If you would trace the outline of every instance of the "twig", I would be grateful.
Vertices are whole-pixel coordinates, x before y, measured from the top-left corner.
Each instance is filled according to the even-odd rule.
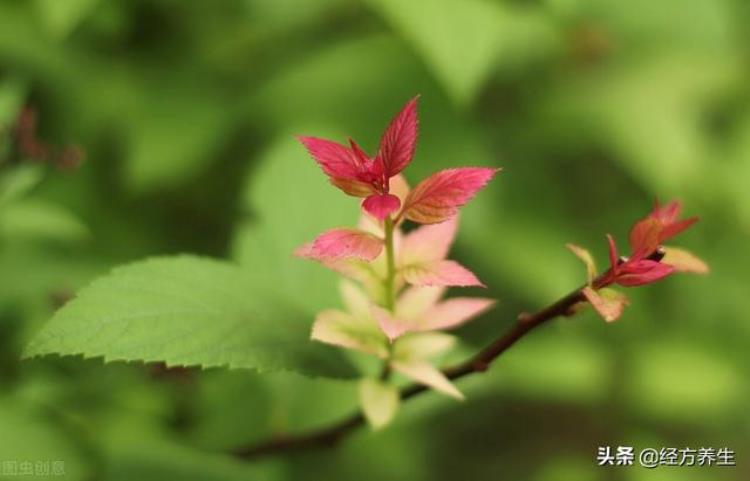
[[[530,331],[549,320],[570,314],[574,305],[585,300],[580,288],[534,314],[522,314],[514,326],[508,331],[474,356],[460,364],[444,369],[443,372],[451,381],[475,373],[485,372],[497,358]],[[315,448],[333,447],[366,422],[362,412],[358,412],[330,426],[299,435],[285,436],[235,450],[232,454],[244,459],[249,459],[269,455]],[[400,397],[403,401],[428,391],[428,387],[418,384],[413,384],[402,389]]]

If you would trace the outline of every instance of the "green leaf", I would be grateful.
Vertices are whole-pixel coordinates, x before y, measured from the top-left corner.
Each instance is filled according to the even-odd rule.
[[[62,38],[68,35],[85,17],[96,5],[99,0],[35,0],[35,4],[37,12],[49,34],[55,38]]]
[[[70,212],[61,206],[49,202],[34,200],[22,200],[6,206],[0,210],[0,237],[32,239],[51,239],[65,241],[78,241],[84,239],[89,235],[88,230],[84,224]]]
[[[43,172],[37,165],[26,164],[4,173],[0,178],[0,208],[24,195],[38,184],[42,178]]]
[[[586,267],[587,277],[587,283],[590,285],[595,277],[597,276],[597,270],[595,261],[593,257],[590,252],[586,249],[574,244],[569,243],[565,246],[583,262]]]
[[[32,341],[25,352],[26,357],[49,354],[80,355],[87,357],[103,357],[105,361],[127,361],[164,362],[168,365],[245,368],[261,371],[291,370],[307,375],[345,378],[355,376],[355,370],[335,350],[309,341],[309,323],[299,322],[294,313],[267,293],[262,286],[263,280],[252,277],[236,266],[225,262],[191,256],[179,256],[150,259],[115,269],[112,273],[94,282],[57,313]]]
[[[153,96],[140,99],[141,104],[130,113],[129,124],[131,145],[126,170],[126,176],[130,187],[137,192],[151,191],[159,187],[178,184],[195,175],[208,165],[215,157],[214,152],[226,137],[229,116],[219,102],[209,96],[201,97],[200,93],[189,88],[172,86],[164,92],[160,92]]]
[[[399,405],[400,398],[398,389],[394,385],[382,382],[376,379],[366,378],[359,383],[359,391],[360,399],[365,416],[367,420],[374,429],[379,429],[390,423],[396,415]]]
[[[12,78],[0,81],[0,135],[7,135],[7,129],[13,124],[22,105],[26,94],[26,86],[24,82],[19,79]]]

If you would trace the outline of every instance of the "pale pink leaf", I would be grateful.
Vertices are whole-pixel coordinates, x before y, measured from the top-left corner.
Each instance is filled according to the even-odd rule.
[[[417,96],[409,101],[393,119],[386,129],[381,139],[379,152],[377,157],[382,164],[383,173],[388,177],[392,177],[402,171],[411,161],[414,154],[417,137],[418,124],[417,111]]]
[[[374,323],[370,323],[359,320],[347,313],[336,310],[324,310],[317,314],[312,330],[311,338],[317,341],[374,355],[381,358],[386,358],[388,354],[387,340]]]
[[[400,265],[408,265],[426,263],[445,259],[455,239],[458,227],[458,215],[440,223],[421,226],[407,234],[404,239],[403,249],[400,254]]]
[[[397,196],[401,202],[403,204],[410,191],[410,187],[403,175],[399,174],[389,179],[389,193]]]
[[[383,248],[383,240],[369,233],[357,229],[339,228],[330,230],[320,235],[311,243],[306,244],[295,251],[295,255],[320,261],[329,260],[353,258],[371,261],[379,255]]]
[[[459,400],[463,400],[464,396],[455,386],[443,373],[426,361],[414,360],[408,361],[394,361],[390,364],[394,370],[407,377],[419,383],[427,386],[447,395]]]
[[[410,330],[413,323],[406,319],[400,317],[377,305],[372,305],[372,314],[383,332],[392,342]]]
[[[414,319],[423,318],[425,313],[435,306],[446,291],[446,286],[431,286],[423,287],[415,286],[407,289],[401,294],[396,302],[395,310],[399,316],[405,319]]]
[[[379,220],[383,220],[389,216],[392,213],[398,210],[401,205],[401,202],[397,196],[390,194],[372,194],[365,199],[362,206],[367,212]]]
[[[625,295],[612,289],[604,288],[597,290],[587,286],[582,290],[583,294],[592,306],[603,319],[607,322],[612,322],[616,320],[621,316],[628,301]]]
[[[477,167],[467,167],[442,170],[434,174],[418,184],[410,193],[405,202],[403,211],[406,218],[415,222],[426,224],[439,223],[455,215],[460,207],[464,205],[475,196],[477,192],[489,182],[500,169]]]
[[[402,272],[405,279],[409,284],[420,286],[459,286],[468,287],[472,286],[485,287],[485,285],[468,269],[455,261],[449,260],[442,260],[434,262],[404,266]]]
[[[426,312],[417,325],[416,330],[422,331],[448,329],[454,328],[471,320],[493,307],[495,303],[495,300],[484,298],[460,298],[451,298],[437,304]]]
[[[393,351],[393,358],[396,360],[426,360],[444,353],[454,347],[456,343],[456,339],[454,336],[440,332],[430,332],[426,333],[413,333],[403,336],[394,344]]]

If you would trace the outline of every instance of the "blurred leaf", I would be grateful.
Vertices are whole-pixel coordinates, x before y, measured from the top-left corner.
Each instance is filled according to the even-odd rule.
[[[10,238],[41,239],[48,239],[64,241],[78,241],[86,238],[89,233],[85,225],[69,211],[59,205],[39,200],[21,200],[5,206],[0,209],[0,237]]]
[[[91,468],[77,449],[74,441],[67,438],[64,432],[50,424],[45,418],[32,410],[10,399],[0,397],[0,425],[4,431],[0,439],[0,476],[3,480],[20,478],[32,480],[50,479],[61,475],[52,476],[53,463],[58,463],[56,467],[64,471],[64,480],[88,480],[91,475]],[[36,474],[37,462],[41,463],[39,474],[25,475],[21,471],[21,463],[30,463],[30,469]],[[3,476],[7,463],[14,464],[18,470],[15,475]],[[46,467],[48,474],[43,474]]]
[[[739,66],[735,57],[688,53],[643,56],[631,61],[635,63],[613,64],[612,68],[588,79],[578,77],[552,96],[546,108],[554,117],[560,128],[580,130],[581,122],[589,126],[588,132],[597,132],[607,144],[618,154],[615,158],[645,187],[652,192],[684,192],[704,185],[702,179],[711,167],[711,145],[701,120],[706,107],[715,99],[732,87]],[[566,111],[574,115],[564,120],[555,116]]]
[[[145,103],[131,112],[129,120],[130,149],[126,170],[126,178],[131,188],[137,191],[149,191],[160,187],[173,185],[192,177],[212,161],[221,142],[226,136],[229,123],[226,109],[207,95],[200,92],[171,87],[162,93],[141,100]]]
[[[351,377],[355,374],[350,365],[334,351],[309,341],[308,325],[295,322],[293,312],[275,303],[272,297],[266,297],[260,279],[249,279],[242,270],[230,264],[204,258],[181,256],[148,260],[121,267],[82,290],[77,298],[62,308],[31,342],[26,351],[27,356],[51,354],[74,355],[81,354],[85,357],[103,357],[106,362],[118,360],[151,362],[162,361],[169,365],[242,368],[255,369],[259,371],[292,370],[312,376]]]
[[[50,35],[55,38],[62,38],[68,35],[85,17],[97,4],[100,0],[34,0],[36,10],[44,25]]]
[[[269,287],[283,293],[288,302],[310,313],[310,326],[313,318],[312,314],[323,308],[339,305],[336,276],[319,264],[311,261],[292,257],[294,250],[327,229],[356,224],[359,200],[345,195],[330,185],[315,163],[290,133],[272,145],[262,157],[260,167],[251,178],[245,191],[244,206],[257,214],[257,222],[245,221],[240,227],[234,240],[235,257],[243,264],[264,278]],[[321,134],[320,129],[311,129],[317,135]]]
[[[574,332],[565,334],[561,327],[554,332],[538,335],[514,348],[499,360],[491,376],[496,379],[495,386],[519,394],[536,398],[565,400],[570,402],[586,404],[599,401],[605,397],[611,382],[608,377],[611,371],[612,356],[595,343],[582,339]]]
[[[0,176],[0,208],[11,202],[21,197],[37,185],[42,180],[43,172],[39,165],[25,164],[8,171],[3,172]]]
[[[359,385],[359,394],[363,411],[370,425],[375,429],[380,429],[390,423],[396,414],[399,406],[399,394],[398,390],[394,385],[371,378],[364,378]]]
[[[186,446],[157,433],[142,432],[143,430],[126,428],[114,430],[106,444],[105,477],[106,481],[129,481],[135,479],[142,481],[160,481],[169,480],[192,481],[241,481],[245,480],[262,481],[284,480],[283,465],[274,460],[250,463],[232,458],[224,453],[210,453]]]
[[[13,124],[24,102],[26,91],[26,86],[24,82],[17,78],[4,78],[0,83],[0,148],[4,144],[8,131]]]
[[[551,28],[538,12],[515,10],[503,4],[486,0],[367,0],[412,43],[442,82],[457,104],[464,105],[472,101],[488,76],[498,59],[507,63],[526,56],[535,51],[547,49],[551,39]]]
[[[629,404],[642,413],[660,419],[695,424],[705,423],[709,425],[734,419],[734,413],[739,409],[747,395],[747,384],[743,375],[735,366],[724,361],[713,352],[708,352],[697,344],[674,340],[664,340],[644,346],[633,356],[634,361],[632,377],[626,385]]]

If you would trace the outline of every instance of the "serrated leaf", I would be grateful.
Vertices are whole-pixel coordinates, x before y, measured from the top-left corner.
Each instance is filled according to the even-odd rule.
[[[105,361],[125,361],[164,362],[168,365],[244,368],[260,371],[291,370],[307,375],[345,378],[355,376],[354,368],[338,353],[329,348],[309,341],[309,324],[296,318],[294,313],[265,292],[260,282],[235,265],[211,259],[191,256],[178,256],[150,259],[115,269],[112,273],[95,281],[64,307],[41,330],[26,349],[25,356],[30,357],[48,354],[79,355],[86,357],[103,357]]]

